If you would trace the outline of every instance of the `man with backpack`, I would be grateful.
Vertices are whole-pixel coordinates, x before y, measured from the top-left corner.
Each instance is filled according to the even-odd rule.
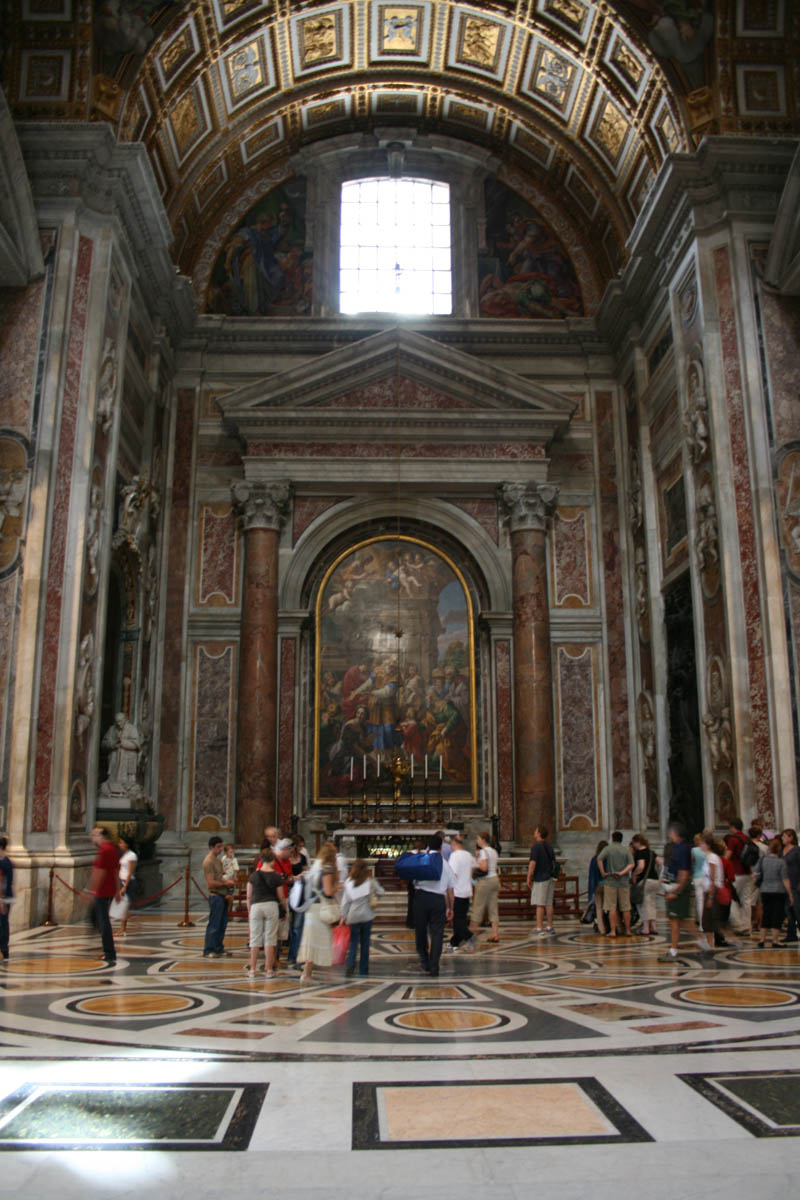
[[[736,932],[749,934],[751,930],[752,890],[753,878],[752,871],[759,861],[758,846],[743,832],[743,822],[739,817],[731,819],[729,832],[724,839],[730,861],[733,866],[735,897],[739,902],[732,906],[731,919],[731,926]]]
[[[538,825],[534,832],[534,842],[531,848],[527,879],[527,885],[531,890],[531,904],[535,907],[537,931],[539,938],[554,934],[553,918],[554,914],[554,888],[559,869],[554,850],[547,840],[548,830],[544,825]],[[547,914],[547,929],[542,925]]]
[[[438,978],[440,960],[442,952],[445,923],[453,918],[453,909],[455,878],[448,862],[442,860],[442,870],[440,879],[417,879],[414,883],[414,907],[416,948],[419,959],[419,966],[412,969],[421,971]],[[428,852],[441,855],[442,837],[436,833],[429,841]]]

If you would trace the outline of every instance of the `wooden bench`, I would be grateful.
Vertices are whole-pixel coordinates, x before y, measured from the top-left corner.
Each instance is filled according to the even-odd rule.
[[[500,917],[516,917],[532,920],[535,916],[535,910],[530,901],[530,889],[527,883],[527,873],[501,873],[498,904]],[[555,881],[554,894],[554,911],[556,915],[579,917],[581,912],[580,907],[579,877],[562,875]]]

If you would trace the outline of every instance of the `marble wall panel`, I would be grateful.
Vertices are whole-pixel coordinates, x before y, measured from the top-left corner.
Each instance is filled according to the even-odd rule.
[[[179,768],[179,745],[181,726],[181,670],[183,651],[184,591],[190,518],[191,463],[195,421],[194,393],[188,389],[178,392],[174,449],[174,470],[171,496],[166,499],[169,506],[170,549],[164,602],[165,614],[161,698],[158,798],[158,811],[166,815],[166,828],[175,830],[180,783]]]
[[[294,545],[303,533],[313,522],[319,516],[340,501],[344,497],[307,497],[299,496],[294,499],[292,518],[292,539]]]
[[[200,607],[227,608],[237,607],[239,603],[240,571],[239,567],[241,542],[235,513],[231,504],[227,503],[201,504],[197,518],[197,544],[198,552],[195,581],[195,606]]]
[[[278,735],[278,783],[277,820],[280,828],[286,830],[290,828],[293,808],[295,691],[296,675],[296,639],[286,637],[281,639],[279,668],[280,676]]]
[[[474,499],[452,500],[451,502],[481,525],[496,545],[498,541],[499,529],[497,503],[495,499]]]
[[[731,266],[728,249],[722,246],[713,253],[716,287],[718,299],[724,375],[736,502],[746,638],[752,730],[752,756],[755,784],[752,806],[769,828],[774,822],[773,778],[761,602],[753,504],[751,496],[749,458]]]
[[[391,442],[383,444],[368,443],[288,442],[264,442],[250,441],[246,452],[251,457],[312,458],[395,459],[399,457],[418,460],[455,459],[477,460],[524,461],[547,457],[545,448],[541,443],[525,442],[486,444]]]
[[[800,298],[778,295],[762,285],[758,289],[765,349],[768,365],[773,435],[777,446],[800,438],[800,356],[797,351],[800,346]]]
[[[509,640],[503,639],[495,642],[497,747],[498,808],[501,840],[508,841],[515,837],[513,782],[513,759],[514,751],[512,709],[511,644]]]
[[[551,605],[555,608],[581,609],[592,607],[594,602],[592,583],[590,510],[586,507],[564,507],[558,509],[553,518],[549,540]]]
[[[629,719],[629,705],[624,616],[620,505],[617,483],[618,471],[614,444],[613,397],[610,392],[598,392],[596,398],[596,419],[599,477],[601,538],[606,605],[606,638],[609,672],[609,698],[608,708],[611,731],[611,752],[615,811],[609,814],[610,824],[630,828],[632,821]]]
[[[43,280],[18,289],[0,289],[0,361],[4,365],[0,377],[0,425],[27,435],[30,429],[31,407],[37,364],[37,350],[45,284]]]
[[[563,643],[554,647],[554,669],[556,720],[557,809],[560,829],[586,830],[599,827],[601,823],[598,783],[598,734],[596,708],[597,686],[597,646]]]
[[[193,667],[193,695],[189,795],[189,828],[226,829],[231,828],[234,780],[235,708],[235,670],[236,642],[205,642],[194,644]]]
[[[52,743],[54,734],[56,683],[66,548],[76,429],[94,243],[83,235],[79,239],[66,358],[52,515],[43,630],[37,725],[36,761],[31,811],[32,832],[45,832],[48,827]]]

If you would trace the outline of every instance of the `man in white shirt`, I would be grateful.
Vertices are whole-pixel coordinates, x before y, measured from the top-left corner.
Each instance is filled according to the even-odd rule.
[[[437,880],[416,880],[414,885],[415,925],[416,948],[420,964],[418,969],[434,977],[438,977],[445,923],[453,916],[453,891],[455,880],[448,862],[443,860],[441,878]],[[441,853],[442,839],[437,833],[430,840],[428,850]]]
[[[449,943],[449,948],[454,951],[460,946],[465,950],[472,949],[473,939],[468,926],[468,913],[473,891],[472,873],[475,866],[475,860],[472,854],[464,848],[463,837],[459,834],[451,835],[452,850],[448,864],[455,878],[453,908],[453,933]]]

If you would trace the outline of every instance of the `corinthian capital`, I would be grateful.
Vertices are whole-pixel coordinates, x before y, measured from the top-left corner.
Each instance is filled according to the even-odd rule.
[[[238,481],[231,486],[233,500],[241,518],[245,530],[260,528],[279,530],[286,514],[290,492],[290,485],[287,480],[267,483],[244,481]]]
[[[527,485],[523,483],[507,482],[499,486],[499,491],[501,500],[508,514],[512,533],[524,529],[533,529],[542,532],[546,531],[548,521],[554,509],[559,493],[559,487],[548,483]]]

